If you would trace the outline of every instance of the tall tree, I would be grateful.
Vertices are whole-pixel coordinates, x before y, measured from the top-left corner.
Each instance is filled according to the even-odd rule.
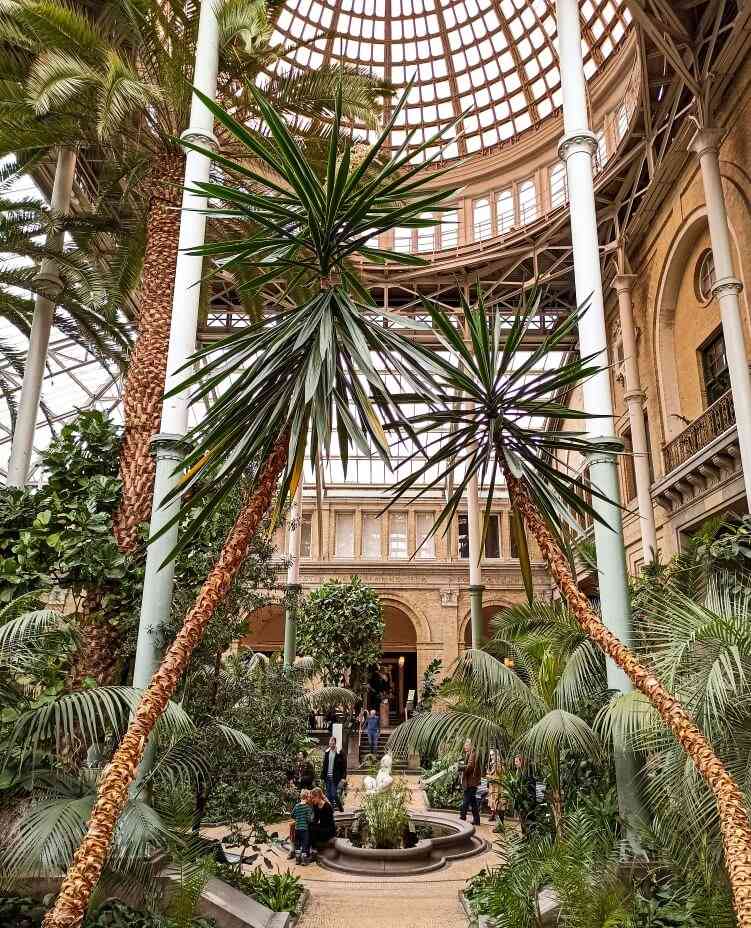
[[[109,193],[123,194],[142,219],[144,230],[137,319],[137,339],[130,359],[124,394],[125,429],[119,464],[124,496],[114,524],[121,549],[131,551],[137,544],[138,526],[150,517],[155,467],[149,445],[160,424],[179,232],[184,153],[178,139],[188,123],[200,4],[197,0],[113,0],[95,14],[58,0],[11,0],[0,12],[0,40],[6,48],[0,59],[0,78],[7,96],[1,109],[9,118],[0,131],[0,154],[18,153],[24,165],[59,147],[81,147],[92,163],[106,162],[101,176]],[[258,115],[250,87],[285,51],[271,46],[272,21],[265,0],[219,0],[219,99],[230,100],[237,119],[245,124]],[[294,126],[316,136],[308,121],[332,110],[336,88],[342,86],[344,112],[373,126],[379,110],[378,97],[384,87],[356,71],[331,67],[306,75],[278,71],[267,83],[277,105]]]
[[[408,141],[389,157],[387,148],[392,128],[406,102],[408,88],[379,137],[353,165],[351,139],[345,136],[341,94],[337,98],[322,178],[309,166],[303,150],[277,112],[258,91],[253,93],[270,137],[262,140],[208,100],[217,120],[248,154],[240,162],[213,155],[228,180],[198,186],[216,206],[207,211],[231,236],[200,249],[223,265],[263,265],[264,272],[243,286],[257,289],[278,278],[290,279],[306,293],[303,303],[280,311],[199,354],[203,364],[178,389],[193,388],[192,401],[201,403],[219,389],[222,393],[190,436],[195,449],[186,459],[187,472],[178,491],[190,494],[195,508],[184,527],[178,550],[188,545],[201,523],[244,476],[252,473],[254,487],[227,538],[224,549],[140,701],[132,721],[101,782],[86,837],[78,849],[55,905],[45,919],[45,928],[76,928],[80,925],[148,739],[184,671],[208,623],[247,556],[250,537],[277,495],[278,507],[295,493],[308,449],[314,462],[330,445],[334,423],[343,460],[355,445],[369,454],[371,446],[388,463],[388,443],[375,410],[392,420],[400,418],[389,383],[401,381],[416,387],[431,357],[425,348],[413,345],[394,325],[383,326],[383,311],[375,307],[349,260],[354,255],[421,265],[424,260],[367,246],[372,237],[397,226],[428,227],[439,222],[424,215],[440,211],[456,190],[425,189],[440,174],[423,168],[440,157],[440,140],[453,124],[411,150]]]
[[[745,796],[684,705],[665,688],[651,666],[646,665],[607,628],[575,581],[562,537],[573,516],[600,518],[585,498],[587,494],[599,495],[597,488],[556,462],[556,454],[570,450],[584,457],[592,451],[592,442],[584,435],[564,428],[588,418],[583,411],[568,407],[561,398],[597,370],[594,356],[560,361],[563,339],[573,332],[583,310],[574,314],[536,348],[526,349],[523,342],[536,314],[536,304],[526,309],[504,334],[507,311],[488,309],[481,294],[477,306],[462,305],[467,323],[467,341],[440,307],[431,308],[433,326],[445,350],[434,358],[442,369],[437,390],[431,390],[428,377],[418,395],[428,409],[412,420],[419,433],[432,436],[443,429],[446,439],[432,445],[425,461],[395,487],[396,499],[427,481],[430,488],[454,472],[454,489],[433,530],[451,521],[473,475],[489,486],[486,522],[498,482],[504,480],[512,505],[536,540],[563,598],[585,634],[628,675],[636,690],[645,696],[688,755],[711,790],[716,803],[736,913],[741,928],[751,928],[751,825]],[[599,443],[603,453],[617,453],[605,440]],[[463,395],[463,404],[456,404],[456,395]]]

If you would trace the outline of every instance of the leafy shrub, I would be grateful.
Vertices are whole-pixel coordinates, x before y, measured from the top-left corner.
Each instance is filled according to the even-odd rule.
[[[0,924],[5,928],[39,928],[47,908],[43,902],[35,900],[29,897],[8,897],[0,899]]]
[[[451,772],[451,768],[456,766],[459,761],[459,755],[451,753],[438,759],[430,766],[425,776],[426,780],[440,773],[446,774],[426,787],[425,790],[428,801],[432,808],[458,810],[461,804],[463,796],[462,787],[456,772]]]
[[[410,823],[407,809],[410,792],[405,783],[395,780],[391,787],[381,792],[366,795],[363,801],[361,831],[366,828],[368,846],[380,849],[392,849],[402,847]]]
[[[181,928],[177,920],[159,914],[138,910],[118,900],[109,900],[99,907],[96,913],[87,920],[85,928]],[[211,919],[197,917],[186,923],[191,928],[216,928],[216,923]]]
[[[262,869],[255,869],[249,872],[241,872],[233,865],[222,865],[217,868],[217,876],[225,882],[249,896],[273,911],[297,913],[304,893],[304,887],[298,876],[288,872],[267,874]]]

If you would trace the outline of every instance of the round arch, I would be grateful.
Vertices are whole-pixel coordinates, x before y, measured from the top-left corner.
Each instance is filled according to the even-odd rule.
[[[483,607],[483,638],[489,638],[492,632],[491,621],[500,610],[512,604],[507,598],[500,598],[489,602],[484,602]],[[459,641],[461,642],[462,647],[467,648],[471,647],[471,610],[468,610],[462,620],[460,627]]]
[[[389,610],[395,610],[404,615],[411,625],[415,636],[414,645],[429,643],[433,641],[432,630],[426,617],[409,602],[403,598],[392,593],[378,594],[383,609],[384,619],[388,622]]]

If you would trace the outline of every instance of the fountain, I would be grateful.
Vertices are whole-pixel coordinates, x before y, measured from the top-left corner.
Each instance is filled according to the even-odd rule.
[[[363,816],[363,809],[336,814],[337,836],[319,852],[319,864],[330,869],[362,875],[417,875],[441,869],[451,861],[476,855],[487,849],[487,842],[476,834],[475,827],[453,815],[440,812],[407,810],[409,825],[405,832],[403,846],[390,848],[359,846]],[[365,777],[363,783],[366,794],[366,806],[371,797],[383,797],[397,789],[391,773],[392,757],[385,755],[376,776]]]

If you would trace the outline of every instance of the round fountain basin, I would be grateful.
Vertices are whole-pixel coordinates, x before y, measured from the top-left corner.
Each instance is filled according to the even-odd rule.
[[[485,852],[488,846],[487,842],[477,834],[473,825],[447,813],[427,811],[423,812],[410,812],[410,819],[414,824],[431,826],[434,832],[433,837],[420,839],[414,847],[397,849],[378,849],[355,846],[349,838],[337,837],[319,851],[319,864],[330,869],[363,875],[381,876],[386,874],[399,875],[414,875],[432,872],[444,867],[453,860],[461,859]],[[354,812],[336,813],[337,828],[345,828],[352,824],[360,814],[359,810]]]

